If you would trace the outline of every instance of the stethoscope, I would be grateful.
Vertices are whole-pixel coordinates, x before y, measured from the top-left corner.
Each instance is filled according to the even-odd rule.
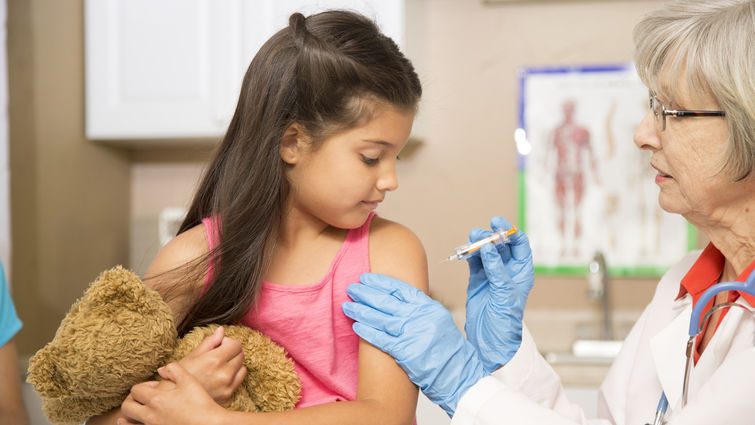
[[[693,309],[691,315],[689,329],[689,339],[686,346],[686,362],[683,382],[682,399],[682,408],[687,404],[688,387],[691,371],[693,367],[693,352],[697,335],[701,333],[703,327],[713,312],[719,309],[736,306],[742,308],[751,313],[755,312],[740,304],[729,302],[719,304],[715,306],[701,318],[702,312],[707,303],[719,293],[725,291],[737,291],[746,293],[755,296],[755,270],[752,271],[745,282],[739,282],[729,281],[716,284],[706,290]],[[668,401],[664,392],[661,396],[657,407],[653,425],[662,425],[664,416],[668,407]]]

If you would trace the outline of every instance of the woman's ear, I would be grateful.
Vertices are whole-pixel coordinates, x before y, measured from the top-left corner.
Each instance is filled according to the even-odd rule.
[[[292,123],[285,131],[280,143],[280,156],[283,161],[290,165],[296,164],[300,158],[305,138],[305,134],[302,127],[296,123]]]

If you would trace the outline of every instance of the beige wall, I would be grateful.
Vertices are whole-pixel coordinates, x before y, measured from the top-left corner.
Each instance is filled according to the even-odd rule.
[[[627,62],[632,60],[631,30],[642,14],[660,5],[659,1],[588,1],[516,2],[509,4],[488,5],[476,0],[427,0],[415,2],[407,39],[409,55],[418,59],[425,90],[421,113],[426,143],[416,156],[401,163],[401,189],[391,196],[381,212],[410,226],[424,242],[430,262],[432,288],[436,296],[453,307],[462,307],[464,298],[466,271],[462,264],[438,264],[450,249],[465,240],[469,228],[488,225],[490,215],[501,215],[517,220],[516,161],[513,134],[517,121],[517,68],[524,65],[591,64]],[[595,304],[585,298],[586,279],[544,278],[538,279],[528,308],[594,309]],[[622,280],[615,281],[614,301],[620,308],[637,310],[647,301],[655,284],[654,280]]]
[[[160,248],[158,237],[158,216],[165,207],[187,207],[198,184],[210,156],[212,145],[203,146],[195,147],[191,149],[183,149],[179,152],[172,150],[148,150],[137,152],[133,158],[131,170],[130,252],[129,265],[136,273],[143,274]]]
[[[542,65],[622,63],[632,61],[632,28],[643,14],[661,5],[660,1],[523,1],[492,5],[476,0],[409,0],[407,52],[417,63],[425,89],[420,120],[426,142],[417,155],[400,163],[401,189],[390,196],[380,212],[407,225],[417,233],[424,244],[429,258],[431,289],[437,299],[454,309],[464,309],[467,268],[462,264],[439,263],[449,250],[465,240],[469,229],[488,225],[490,216],[500,215],[517,220],[516,157],[513,136],[517,123],[517,67]],[[601,305],[587,298],[587,281],[583,277],[539,277],[530,297],[525,318],[542,351],[567,349],[576,337],[598,337]],[[618,336],[623,335],[652,295],[657,279],[624,279],[613,279],[611,302],[617,312],[613,327]]]
[[[16,305],[24,326],[17,339],[21,355],[28,355],[51,339],[58,324],[73,302],[101,270],[128,259],[129,188],[129,155],[127,151],[92,143],[84,139],[84,82],[82,2],[50,0],[8,0],[8,40],[10,96],[10,146],[12,245],[12,280]]]
[[[91,143],[83,139],[83,50],[81,0],[9,0],[9,41],[11,92],[11,155],[14,294],[26,326],[19,337],[22,351],[28,353],[48,341],[69,305],[100,270],[119,262],[142,268],[156,250],[156,213],[163,207],[187,203],[207,155],[206,149],[129,149]],[[406,54],[415,62],[426,89],[416,130],[423,142],[412,156],[403,157],[399,166],[401,189],[389,196],[379,212],[412,228],[422,240],[428,253],[433,294],[451,308],[463,308],[467,271],[462,264],[438,263],[450,249],[465,240],[470,227],[485,226],[493,214],[516,219],[517,210],[515,154],[512,135],[516,125],[517,67],[524,65],[611,63],[631,61],[631,29],[643,13],[660,5],[660,1],[528,1],[491,5],[478,0],[407,0]],[[539,277],[530,301],[528,316],[536,322],[545,310],[583,321],[597,317],[597,304],[586,298],[586,281],[582,278]],[[629,323],[652,295],[655,279],[615,279],[612,302]]]

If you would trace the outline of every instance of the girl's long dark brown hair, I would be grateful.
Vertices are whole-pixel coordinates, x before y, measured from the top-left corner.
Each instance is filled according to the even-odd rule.
[[[205,257],[186,269],[188,275],[201,279],[210,260],[214,267],[212,285],[190,309],[177,328],[181,336],[195,326],[213,323],[230,324],[239,321],[254,305],[271,252],[271,248],[277,238],[289,189],[279,151],[280,142],[285,130],[293,123],[298,123],[315,142],[330,134],[353,126],[365,118],[364,100],[374,100],[402,108],[416,108],[421,94],[421,86],[413,67],[390,38],[383,35],[372,21],[358,14],[346,11],[327,11],[306,18],[298,13],[291,15],[288,26],[271,37],[254,57],[244,77],[237,107],[226,134],[207,170],[178,233],[182,233],[199,224],[204,217],[217,216],[220,222],[219,245]]]

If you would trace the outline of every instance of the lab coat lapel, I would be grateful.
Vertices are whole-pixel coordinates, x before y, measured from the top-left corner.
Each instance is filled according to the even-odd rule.
[[[666,395],[670,408],[675,406],[681,401],[682,385],[686,358],[685,350],[688,339],[688,330],[692,307],[691,297],[688,295],[675,302],[672,308],[678,313],[675,318],[650,339],[650,350],[661,386]]]
[[[729,354],[752,346],[752,342],[746,338],[737,337],[737,335],[752,335],[752,321],[743,322],[743,319],[745,311],[734,306],[726,315],[701,356],[691,375],[690,382],[690,400],[692,400],[697,389],[710,379],[711,376],[722,363]],[[749,327],[749,332],[745,329],[738,329],[744,326]],[[742,305],[741,298],[737,302]],[[747,317],[750,317],[749,312]]]

